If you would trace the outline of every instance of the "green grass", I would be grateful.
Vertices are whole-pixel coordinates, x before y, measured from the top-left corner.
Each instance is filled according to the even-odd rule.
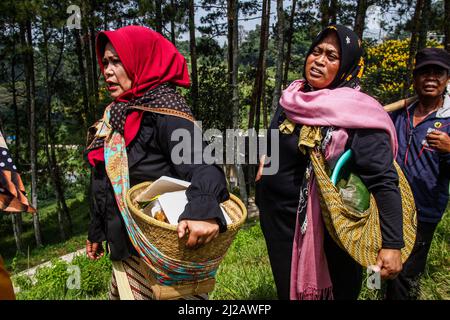
[[[70,264],[58,259],[52,260],[52,267],[43,267],[39,268],[35,276],[36,284],[33,285],[29,277],[22,275],[13,277],[14,285],[20,288],[20,292],[15,295],[18,300],[83,300],[87,299],[94,300],[102,300],[107,299],[109,281],[111,277],[111,262],[107,256],[95,261],[91,261],[84,255],[76,256]],[[80,280],[78,283],[73,280],[77,273],[79,269]],[[78,270],[72,269],[74,266],[78,266]],[[68,283],[73,287],[68,287]]]
[[[221,264],[217,273],[215,290],[210,294],[210,299],[250,300],[255,299],[276,299],[276,292],[265,243],[259,223],[255,220],[247,223],[239,232]],[[65,271],[68,265],[62,262],[57,263],[54,267],[45,269],[37,274],[38,284],[30,286],[30,280],[23,277],[14,279],[16,285],[22,285],[23,291],[18,294],[18,299],[106,299],[109,281],[111,274],[111,264],[106,256],[100,261],[93,262],[83,256],[75,259],[74,264],[80,265],[82,280],[82,290],[72,291],[65,289],[64,285],[68,276]],[[426,271],[422,279],[422,289],[420,298],[426,300],[450,299],[450,249],[449,245],[450,227],[450,211],[448,210],[436,231],[428,259]],[[64,243],[47,245],[44,249],[35,249],[31,251],[30,261],[34,262],[56,257],[84,246],[86,234],[86,228],[81,234],[76,236]],[[367,289],[364,282],[360,297],[363,300],[381,299],[381,291],[372,291]],[[85,208],[84,204],[78,208]]]
[[[421,299],[432,300],[450,300],[450,210],[448,209],[443,219],[438,226],[434,236],[427,262],[427,267],[421,281]]]
[[[56,206],[55,202],[40,202],[39,212],[42,238],[44,244],[41,248],[36,247],[32,218],[31,214],[23,214],[23,229],[22,239],[25,253],[16,253],[16,246],[9,216],[4,216],[2,222],[2,236],[0,239],[0,253],[4,259],[6,267],[13,273],[17,273],[24,270],[55,258],[77,250],[85,246],[89,216],[89,210],[87,201],[85,201],[83,193],[78,193],[75,198],[68,199],[67,202],[71,214],[73,226],[73,234],[67,241],[61,242],[60,234],[58,227]]]
[[[240,230],[220,266],[217,274],[215,290],[211,293],[210,298],[215,300],[222,299],[238,300],[245,299],[276,299],[276,291],[267,252],[265,241],[259,224],[249,223],[246,228]]]
[[[450,205],[446,211],[442,220],[439,224],[434,235],[432,244],[429,252],[425,271],[421,279],[419,300],[450,300]],[[370,290],[365,287],[365,281],[361,293],[359,299],[364,300],[376,300],[382,298],[382,290]]]
[[[276,299],[276,293],[264,239],[259,224],[253,221],[248,223],[237,235],[217,273],[215,290],[210,295],[210,299],[228,299],[232,300],[245,299]],[[60,260],[53,260],[53,266],[40,268],[35,277],[37,282],[32,286],[30,277],[25,276],[13,276],[14,285],[22,290],[16,295],[18,300],[30,300],[53,299],[57,300],[98,299],[107,299],[108,286],[111,275],[111,264],[107,256],[97,261],[90,261],[84,256],[79,256],[70,264],[80,266],[81,273],[81,290],[68,290],[65,285],[69,275],[67,271],[69,264]]]

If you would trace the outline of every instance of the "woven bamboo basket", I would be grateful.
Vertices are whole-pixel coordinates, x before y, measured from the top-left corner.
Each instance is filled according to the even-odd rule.
[[[150,242],[163,253],[170,258],[182,261],[197,262],[203,262],[218,259],[218,265],[226,253],[238,231],[245,221],[247,217],[247,212],[246,208],[240,199],[230,193],[230,199],[222,204],[232,222],[231,224],[227,225],[227,230],[219,234],[217,238],[197,249],[190,249],[185,246],[188,237],[178,239],[177,226],[162,222],[151,217],[143,213],[139,208],[135,199],[144,190],[152,183],[150,182],[145,182],[134,186],[127,192],[127,205],[135,221],[149,242]]]
[[[377,260],[378,253],[382,246],[382,239],[380,223],[380,219],[377,206],[373,195],[370,196],[370,206],[363,214],[345,205],[339,194],[337,187],[333,185],[327,173],[324,157],[320,152],[311,151],[310,154],[320,196],[320,203],[324,223],[330,235],[337,244],[343,249],[348,252],[353,259],[363,266],[375,265]],[[417,223],[417,215],[413,195],[410,187],[403,173],[398,164],[394,162],[395,167],[399,176],[399,188],[402,200],[403,220],[403,236],[405,247],[401,249],[402,262],[406,261],[412,250],[415,242]]]

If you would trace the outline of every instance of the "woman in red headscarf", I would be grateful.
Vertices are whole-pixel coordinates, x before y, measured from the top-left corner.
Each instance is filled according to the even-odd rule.
[[[185,59],[177,50],[173,44],[156,32],[144,27],[129,26],[113,31],[103,31],[97,37],[97,57],[109,92],[114,101],[106,108],[104,117],[92,127],[86,154],[92,168],[91,191],[91,217],[86,248],[88,257],[95,260],[103,255],[102,241],[107,241],[112,261],[122,261],[125,270],[142,270],[142,261],[129,238],[121,211],[121,201],[116,201],[120,186],[116,189],[117,181],[111,182],[112,173],[108,171],[110,154],[123,151],[118,159],[127,159],[127,182],[130,187],[144,181],[153,181],[162,176],[168,176],[192,182],[186,193],[189,202],[179,219],[178,232],[180,238],[189,233],[186,246],[194,248],[206,244],[226,229],[226,221],[218,204],[229,198],[223,171],[215,165],[184,163],[175,165],[171,160],[172,151],[177,142],[171,140],[172,132],[177,129],[185,129],[193,136],[201,133],[199,128],[193,124],[194,118],[184,99],[175,91],[174,86],[189,87],[190,83]],[[151,289],[145,285],[145,275],[141,272],[133,272],[128,278],[134,299],[151,299],[152,295]],[[197,145],[192,142],[190,154],[191,160],[201,158],[205,145]],[[118,298],[117,284],[113,274],[110,295],[110,299]],[[111,146],[111,141],[119,141],[115,145]]]

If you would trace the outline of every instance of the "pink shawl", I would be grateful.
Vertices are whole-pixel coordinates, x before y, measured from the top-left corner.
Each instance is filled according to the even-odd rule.
[[[325,89],[309,92],[302,92],[304,80],[296,80],[284,91],[280,99],[280,104],[283,108],[288,119],[299,124],[313,126],[332,126],[337,128],[325,150],[325,157],[329,164],[333,164],[343,152],[348,136],[345,129],[379,129],[384,130],[389,134],[394,156],[398,153],[397,139],[394,126],[390,118],[381,105],[373,98],[357,90],[345,87],[331,90]],[[332,299],[332,285],[323,246],[323,240],[324,228],[322,219],[318,192],[313,175],[308,186],[308,199],[306,212],[307,228],[304,234],[300,231],[301,227],[297,221],[292,252],[290,297],[294,300]]]

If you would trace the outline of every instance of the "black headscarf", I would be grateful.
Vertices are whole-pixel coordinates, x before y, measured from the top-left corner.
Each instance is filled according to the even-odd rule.
[[[312,43],[307,53],[304,66],[304,73],[303,75],[305,79],[306,62],[307,58],[318,44],[331,32],[336,32],[340,47],[340,66],[337,74],[334,80],[327,88],[329,89],[333,89],[341,87],[348,87],[355,88],[359,86],[364,69],[364,61],[362,57],[363,52],[359,38],[353,31],[346,27],[341,25],[330,25],[319,33]]]
[[[330,25],[319,33],[312,43],[310,48],[306,56],[303,75],[305,79],[306,63],[307,58],[313,51],[316,46],[331,32],[336,32],[340,46],[340,66],[337,75],[327,89],[333,89],[343,87],[357,88],[360,84],[360,80],[364,70],[364,61],[362,57],[363,52],[361,47],[361,43],[357,35],[351,30],[346,27],[339,25]],[[306,227],[306,211],[308,199],[308,179],[306,173],[303,175],[302,184],[300,191],[299,202],[297,212],[297,218],[302,228],[302,234]],[[322,136],[327,136],[329,130],[333,130],[329,127],[322,127]],[[307,171],[312,170],[311,160],[308,157],[307,164]],[[305,90],[314,90],[307,82]]]

